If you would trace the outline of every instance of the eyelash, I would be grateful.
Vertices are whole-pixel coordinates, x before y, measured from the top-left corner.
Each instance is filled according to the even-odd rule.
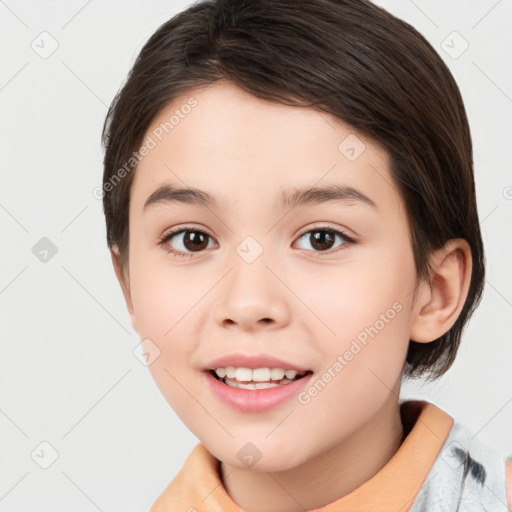
[[[355,244],[356,240],[348,236],[342,231],[326,226],[315,226],[303,232],[298,237],[298,241],[305,235],[311,232],[325,231],[341,237],[345,241],[342,245],[333,250],[319,251],[312,251],[321,254],[332,254],[341,250],[348,244]],[[163,246],[175,236],[184,232],[191,231],[203,234],[212,239],[214,238],[205,232],[193,226],[184,226],[166,233],[159,238],[158,244]],[[190,258],[194,256],[195,252],[187,253],[170,248],[167,248],[167,252],[174,257],[181,258]]]

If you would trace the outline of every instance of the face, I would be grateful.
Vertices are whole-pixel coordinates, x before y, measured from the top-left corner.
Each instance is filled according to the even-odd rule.
[[[155,143],[138,166],[132,183],[129,217],[129,286],[128,305],[134,327],[144,342],[154,344],[160,352],[149,368],[163,395],[185,424],[216,457],[238,468],[246,467],[236,454],[249,441],[264,455],[257,469],[277,471],[297,466],[348,438],[375,415],[392,394],[391,390],[400,379],[409,341],[416,274],[404,206],[392,181],[386,152],[334,116],[311,109],[267,103],[227,83],[220,82],[201,90],[191,91],[161,111],[146,134]],[[304,378],[268,389],[237,389],[216,380],[208,371],[216,359],[233,355],[262,358],[244,366],[251,368],[281,367],[264,357],[280,358],[285,370],[295,367],[308,371]],[[198,189],[212,197],[210,202],[195,200],[190,193],[171,194],[170,189]],[[330,192],[295,194],[306,189],[327,187]],[[174,114],[172,129],[161,130]]]

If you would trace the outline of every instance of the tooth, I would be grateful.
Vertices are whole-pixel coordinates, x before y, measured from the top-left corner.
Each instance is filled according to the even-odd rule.
[[[277,368],[272,368],[270,372],[270,376],[272,380],[279,380],[283,379],[285,372],[283,369]]]
[[[261,383],[255,383],[256,390],[257,389],[262,389],[279,386],[293,382],[292,380],[284,379],[279,383],[273,383],[269,382]]]
[[[269,368],[258,368],[253,370],[252,375],[252,380],[254,381],[261,382],[265,382],[270,380],[271,372]]]
[[[227,367],[226,369],[225,367],[226,376],[229,378],[235,378],[235,372],[236,368],[234,367]]]
[[[235,387],[242,389],[255,389],[255,384],[251,383],[246,384],[241,382],[237,382]]]
[[[236,383],[234,383],[228,380],[226,380],[225,383],[226,384],[231,387],[233,387],[237,388],[238,386],[238,384]]]
[[[242,382],[251,382],[249,381],[260,382],[279,381],[285,378],[291,380],[297,377],[303,376],[307,372],[298,372],[295,370],[285,370],[281,368],[259,368],[253,369],[242,367],[230,367],[224,368],[220,367],[214,370],[220,380],[226,377],[229,379],[235,379]]]
[[[252,369],[241,367],[240,368],[236,368],[236,371],[234,377],[235,377],[237,381],[251,381],[252,379],[252,373],[253,373]]]
[[[259,382],[254,384],[256,390],[257,389],[266,389],[274,387],[280,386],[280,384],[267,382]]]
[[[268,388],[277,387],[280,385],[276,383],[267,383],[269,382],[261,383],[263,382],[252,383],[244,384],[246,383],[237,382],[236,387],[243,389],[253,389],[251,390],[260,389],[264,389]]]
[[[276,387],[287,384],[293,382],[292,380],[284,379],[280,384],[276,383],[267,382],[245,383],[234,381],[227,380],[225,383],[231,387],[243,389],[253,389],[251,390],[260,389],[264,389]]]

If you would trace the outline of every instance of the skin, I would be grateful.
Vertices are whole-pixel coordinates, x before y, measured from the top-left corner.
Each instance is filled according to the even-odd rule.
[[[470,282],[471,257],[467,242],[454,238],[432,256],[435,273],[430,283],[417,281],[405,209],[389,172],[389,160],[386,151],[362,135],[357,135],[367,149],[353,162],[338,150],[339,143],[356,131],[336,117],[319,111],[265,102],[224,81],[174,99],[155,119],[148,134],[193,96],[199,104],[139,163],[130,192],[128,268],[122,268],[117,250],[112,252],[113,263],[125,297],[132,324],[141,339],[150,338],[162,352],[149,368],[160,390],[180,418],[220,462],[220,475],[231,498],[246,510],[287,511],[317,508],[346,495],[377,473],[397,451],[404,435],[397,398],[409,341],[430,342],[452,327],[463,305]],[[402,308],[332,380],[305,405],[294,398],[266,413],[241,413],[220,402],[205,383],[202,367],[213,359],[229,353],[270,354],[311,369],[316,380],[349,348],[352,341],[397,302]],[[375,203],[376,209],[358,200],[342,201],[284,209],[277,207],[281,189],[344,183],[362,192]],[[159,203],[143,212],[144,201],[163,183],[196,187],[224,200],[220,209],[181,203]],[[179,234],[162,246],[158,241],[169,229],[190,224],[211,237],[199,252]],[[310,236],[319,228],[340,230],[356,240],[352,244],[337,236],[323,252]],[[236,247],[249,235],[264,249],[260,257],[249,264],[237,254]],[[237,452],[249,441],[263,454],[250,470],[238,459]],[[168,253],[169,248],[191,254],[192,258],[178,258]]]

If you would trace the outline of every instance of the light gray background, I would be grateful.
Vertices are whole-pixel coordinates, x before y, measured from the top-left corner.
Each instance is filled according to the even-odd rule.
[[[93,197],[93,190],[101,184],[102,156],[100,133],[108,106],[144,43],[160,24],[192,2],[186,1],[42,1],[0,0],[0,216],[2,247],[0,254],[0,444],[0,511],[146,511],[174,476],[197,440],[184,426],[160,394],[147,369],[132,353],[139,341],[131,326],[107,251],[101,202]],[[455,365],[444,378],[432,385],[407,384],[402,397],[430,399],[468,427],[477,438],[512,455],[512,272],[509,265],[512,260],[512,69],[512,1],[381,0],[377,3],[412,24],[427,37],[448,64],[460,86],[468,112],[474,141],[478,203],[488,262],[488,273],[484,299],[469,325]],[[31,250],[42,237],[48,237],[59,251],[42,263]],[[40,467],[50,463],[54,449],[59,456],[47,470]],[[54,54],[40,56],[57,43]],[[456,59],[466,40],[470,47]]]

